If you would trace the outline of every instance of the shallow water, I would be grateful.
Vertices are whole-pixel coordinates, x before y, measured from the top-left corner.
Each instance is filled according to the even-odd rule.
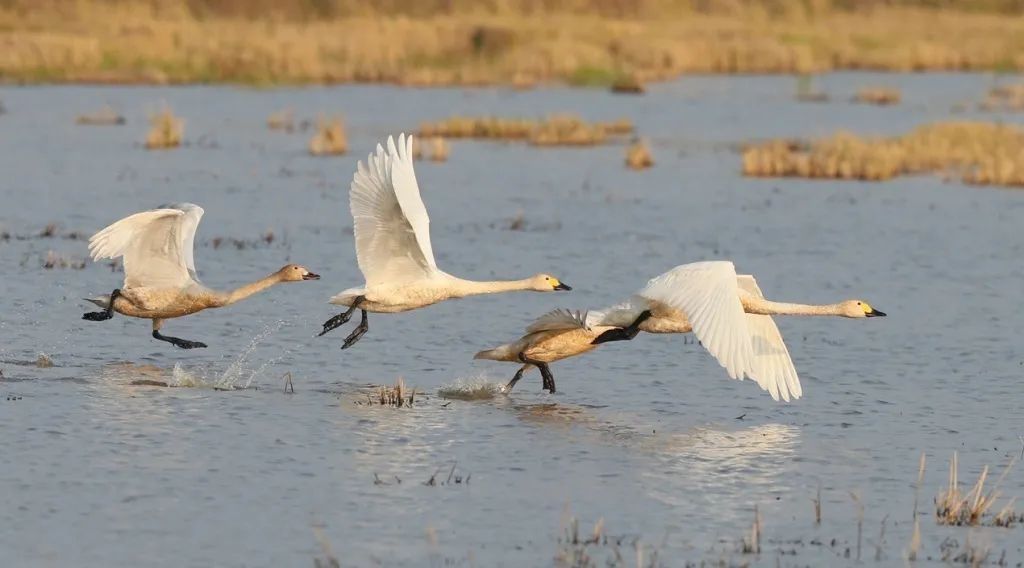
[[[346,565],[550,565],[565,548],[559,540],[573,515],[586,535],[599,518],[633,566],[635,542],[670,566],[703,559],[764,565],[852,564],[857,553],[857,494],[864,505],[862,559],[900,565],[910,538],[919,455],[929,458],[921,498],[922,556],[938,560],[953,539],[1024,561],[1024,529],[938,528],[930,512],[954,451],[960,453],[961,479],[972,484],[986,463],[998,471],[1021,451],[1020,382],[1024,376],[1024,315],[1017,309],[1024,272],[1024,192],[963,186],[930,176],[876,183],[743,179],[733,145],[752,138],[826,134],[838,128],[889,134],[950,116],[954,103],[980,99],[991,79],[983,75],[836,75],[819,81],[835,102],[803,105],[792,100],[794,81],[785,77],[687,78],[634,98],[583,90],[423,90],[368,86],[261,91],[226,88],[0,88],[8,113],[0,119],[0,229],[13,237],[0,245],[5,307],[0,317],[0,427],[4,441],[0,543],[5,565],[308,566],[322,553],[316,530]],[[369,333],[350,351],[337,350],[349,326],[317,339],[321,322],[338,311],[325,300],[339,290],[362,283],[354,258],[346,194],[355,162],[388,134],[452,114],[537,114],[571,110],[591,119],[630,117],[651,140],[657,167],[638,174],[622,167],[624,148],[538,149],[516,144],[454,141],[448,164],[417,164],[439,264],[451,273],[482,279],[551,272],[575,287],[569,294],[520,294],[466,299],[399,316],[371,316]],[[475,351],[516,338],[530,319],[554,307],[598,308],[620,300],[652,277],[682,262],[729,257],[777,299],[822,302],[862,296],[891,317],[869,321],[788,318],[779,323],[805,387],[803,400],[776,404],[751,382],[733,382],[700,347],[673,336],[646,336],[553,365],[559,393],[541,394],[539,376],[528,375],[510,396],[486,390],[511,378],[515,366],[471,359]],[[118,318],[100,324],[82,321],[83,297],[109,292],[122,278],[103,263],[82,270],[41,268],[48,249],[80,260],[87,254],[84,240],[29,238],[49,223],[87,235],[131,211],[190,200],[207,209],[197,237],[197,265],[207,285],[229,288],[295,261],[323,275],[322,281],[282,286],[236,306],[167,323],[164,333],[207,342],[208,350],[182,351],[150,339],[148,322]],[[352,153],[320,160],[305,155],[306,134],[267,131],[265,116],[287,105],[308,119],[323,111],[345,113]],[[141,150],[145,116],[163,100],[185,119],[188,146],[168,153]],[[423,393],[411,409],[364,406],[368,385],[390,384],[400,377]],[[866,83],[899,86],[906,103],[889,109],[849,104],[845,99]],[[128,115],[125,127],[76,127],[74,117],[110,102]],[[763,521],[760,556],[739,553],[757,506]],[[1001,482],[1002,495],[1024,497],[1024,468],[1016,467]],[[438,389],[455,384],[475,388],[470,397],[442,398]],[[276,239],[240,249],[213,239],[256,241],[269,230]],[[1020,122],[1020,116],[967,112],[956,116]],[[811,500],[821,486],[823,523],[816,527]],[[615,552],[610,545],[586,548],[598,560]],[[182,388],[131,385],[140,380],[169,382]],[[526,230],[506,230],[521,211]],[[40,352],[53,359],[49,369],[34,365]],[[295,394],[283,393],[286,371],[292,375]]]

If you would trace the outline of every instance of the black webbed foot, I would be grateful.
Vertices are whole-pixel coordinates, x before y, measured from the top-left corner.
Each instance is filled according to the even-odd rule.
[[[170,336],[164,336],[157,331],[153,331],[152,335],[155,339],[171,343],[177,347],[184,349],[207,348],[207,344],[197,341],[192,341]]]
[[[83,314],[82,319],[92,321],[104,321],[113,318],[112,314],[107,311],[100,311],[98,312],[90,312]]]
[[[341,347],[342,350],[349,348],[359,340],[368,330],[368,319],[367,312],[363,309],[361,320],[357,327],[352,332],[344,341],[343,345]]]
[[[319,337],[348,322],[354,310],[350,309],[350,310],[335,316],[323,323],[323,329],[317,336]]]

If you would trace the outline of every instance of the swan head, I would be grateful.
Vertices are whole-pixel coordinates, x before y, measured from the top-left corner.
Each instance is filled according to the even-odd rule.
[[[321,277],[302,266],[295,264],[288,264],[278,271],[282,281],[286,282],[310,280],[317,280]]]
[[[861,300],[848,300],[839,304],[841,313],[845,317],[854,318],[877,317],[885,317],[886,313],[879,311],[871,306],[868,302]]]
[[[534,276],[530,279],[530,285],[532,290],[544,292],[558,291],[563,290],[567,291],[572,290],[572,288],[555,277],[548,274],[541,273]]]

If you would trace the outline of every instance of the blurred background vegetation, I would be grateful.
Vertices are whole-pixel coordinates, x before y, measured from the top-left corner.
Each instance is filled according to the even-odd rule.
[[[844,68],[905,71],[962,70],[1018,71],[1024,66],[1024,17],[1024,0],[379,0],[0,0],[0,80],[7,82],[86,82],[137,83],[222,82],[265,84],[380,82],[420,85],[510,84],[523,87],[551,81],[580,85],[608,85],[627,77],[640,81],[663,80],[687,73],[812,73]]]

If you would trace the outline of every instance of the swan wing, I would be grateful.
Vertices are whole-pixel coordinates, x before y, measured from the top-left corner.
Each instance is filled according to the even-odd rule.
[[[193,204],[180,204],[137,213],[120,220],[98,232],[90,238],[89,245],[90,255],[94,260],[123,258],[125,277],[124,288],[149,287],[181,287],[195,282],[195,270],[193,252],[195,231],[203,214],[203,209]]]
[[[588,312],[586,321],[589,326],[593,327],[597,326],[626,327],[633,323],[642,312],[651,307],[651,302],[647,299],[633,294],[627,301],[599,310],[592,310]]]
[[[683,312],[692,326],[695,336],[726,370],[731,378],[741,379],[749,368],[753,352],[751,343],[748,323],[740,298],[734,265],[727,261],[707,261],[682,265],[652,279],[637,295],[670,306]]]
[[[573,311],[565,309],[555,309],[539,317],[526,328],[527,334],[535,333],[545,331],[582,329],[589,329],[588,322],[587,312]]]
[[[358,264],[366,279],[368,286],[412,281],[433,275],[438,272],[432,250],[429,232],[429,218],[420,194],[413,167],[412,152],[412,137],[401,134],[397,146],[393,137],[388,137],[387,150],[379,144],[375,153],[369,155],[366,165],[359,163],[351,185],[350,202]]]
[[[747,375],[776,400],[799,399],[802,395],[802,390],[798,376],[785,343],[772,317],[767,315],[746,314],[753,352],[750,367],[747,371]],[[758,298],[764,297],[753,275],[737,275],[737,284],[740,289]]]

